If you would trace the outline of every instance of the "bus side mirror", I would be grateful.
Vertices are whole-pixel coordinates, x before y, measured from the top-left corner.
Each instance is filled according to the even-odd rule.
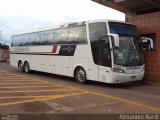
[[[141,37],[141,42],[144,50],[152,50],[153,48],[153,40],[151,38],[145,37]]]
[[[112,34],[110,33],[107,35],[113,38],[113,42],[111,42],[115,44],[112,46],[117,47],[119,47],[119,35],[117,34]],[[112,40],[112,39],[111,38],[111,40]]]

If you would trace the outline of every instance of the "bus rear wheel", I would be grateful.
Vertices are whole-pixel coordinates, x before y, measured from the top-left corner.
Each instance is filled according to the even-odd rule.
[[[30,67],[28,62],[25,62],[24,65],[24,72],[28,74],[30,73]]]
[[[86,73],[84,69],[85,68],[79,67],[78,67],[75,72],[75,77],[76,81],[80,83],[85,84],[87,80]]]

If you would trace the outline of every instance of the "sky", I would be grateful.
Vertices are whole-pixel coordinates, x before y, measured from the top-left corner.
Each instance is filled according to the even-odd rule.
[[[39,28],[53,26],[59,24],[73,22],[83,21],[97,19],[108,19],[124,21],[126,16],[122,13],[94,2],[90,0],[0,0],[0,31],[2,31],[1,37],[3,38],[0,42],[4,39],[3,43],[9,43],[10,41],[10,36],[19,32],[25,31],[24,32],[34,29],[38,29]]]

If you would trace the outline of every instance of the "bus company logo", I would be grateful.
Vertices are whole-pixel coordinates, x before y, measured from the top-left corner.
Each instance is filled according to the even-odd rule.
[[[65,47],[61,49],[68,52],[71,52],[75,49],[73,47],[69,46]]]
[[[131,70],[136,69],[140,69],[140,67],[135,66],[133,67],[127,67],[126,70]]]

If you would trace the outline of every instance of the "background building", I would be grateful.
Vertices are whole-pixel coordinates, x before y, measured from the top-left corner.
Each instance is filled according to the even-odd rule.
[[[8,45],[4,45],[0,43],[0,63],[1,61],[5,61],[9,60],[9,46]]]

